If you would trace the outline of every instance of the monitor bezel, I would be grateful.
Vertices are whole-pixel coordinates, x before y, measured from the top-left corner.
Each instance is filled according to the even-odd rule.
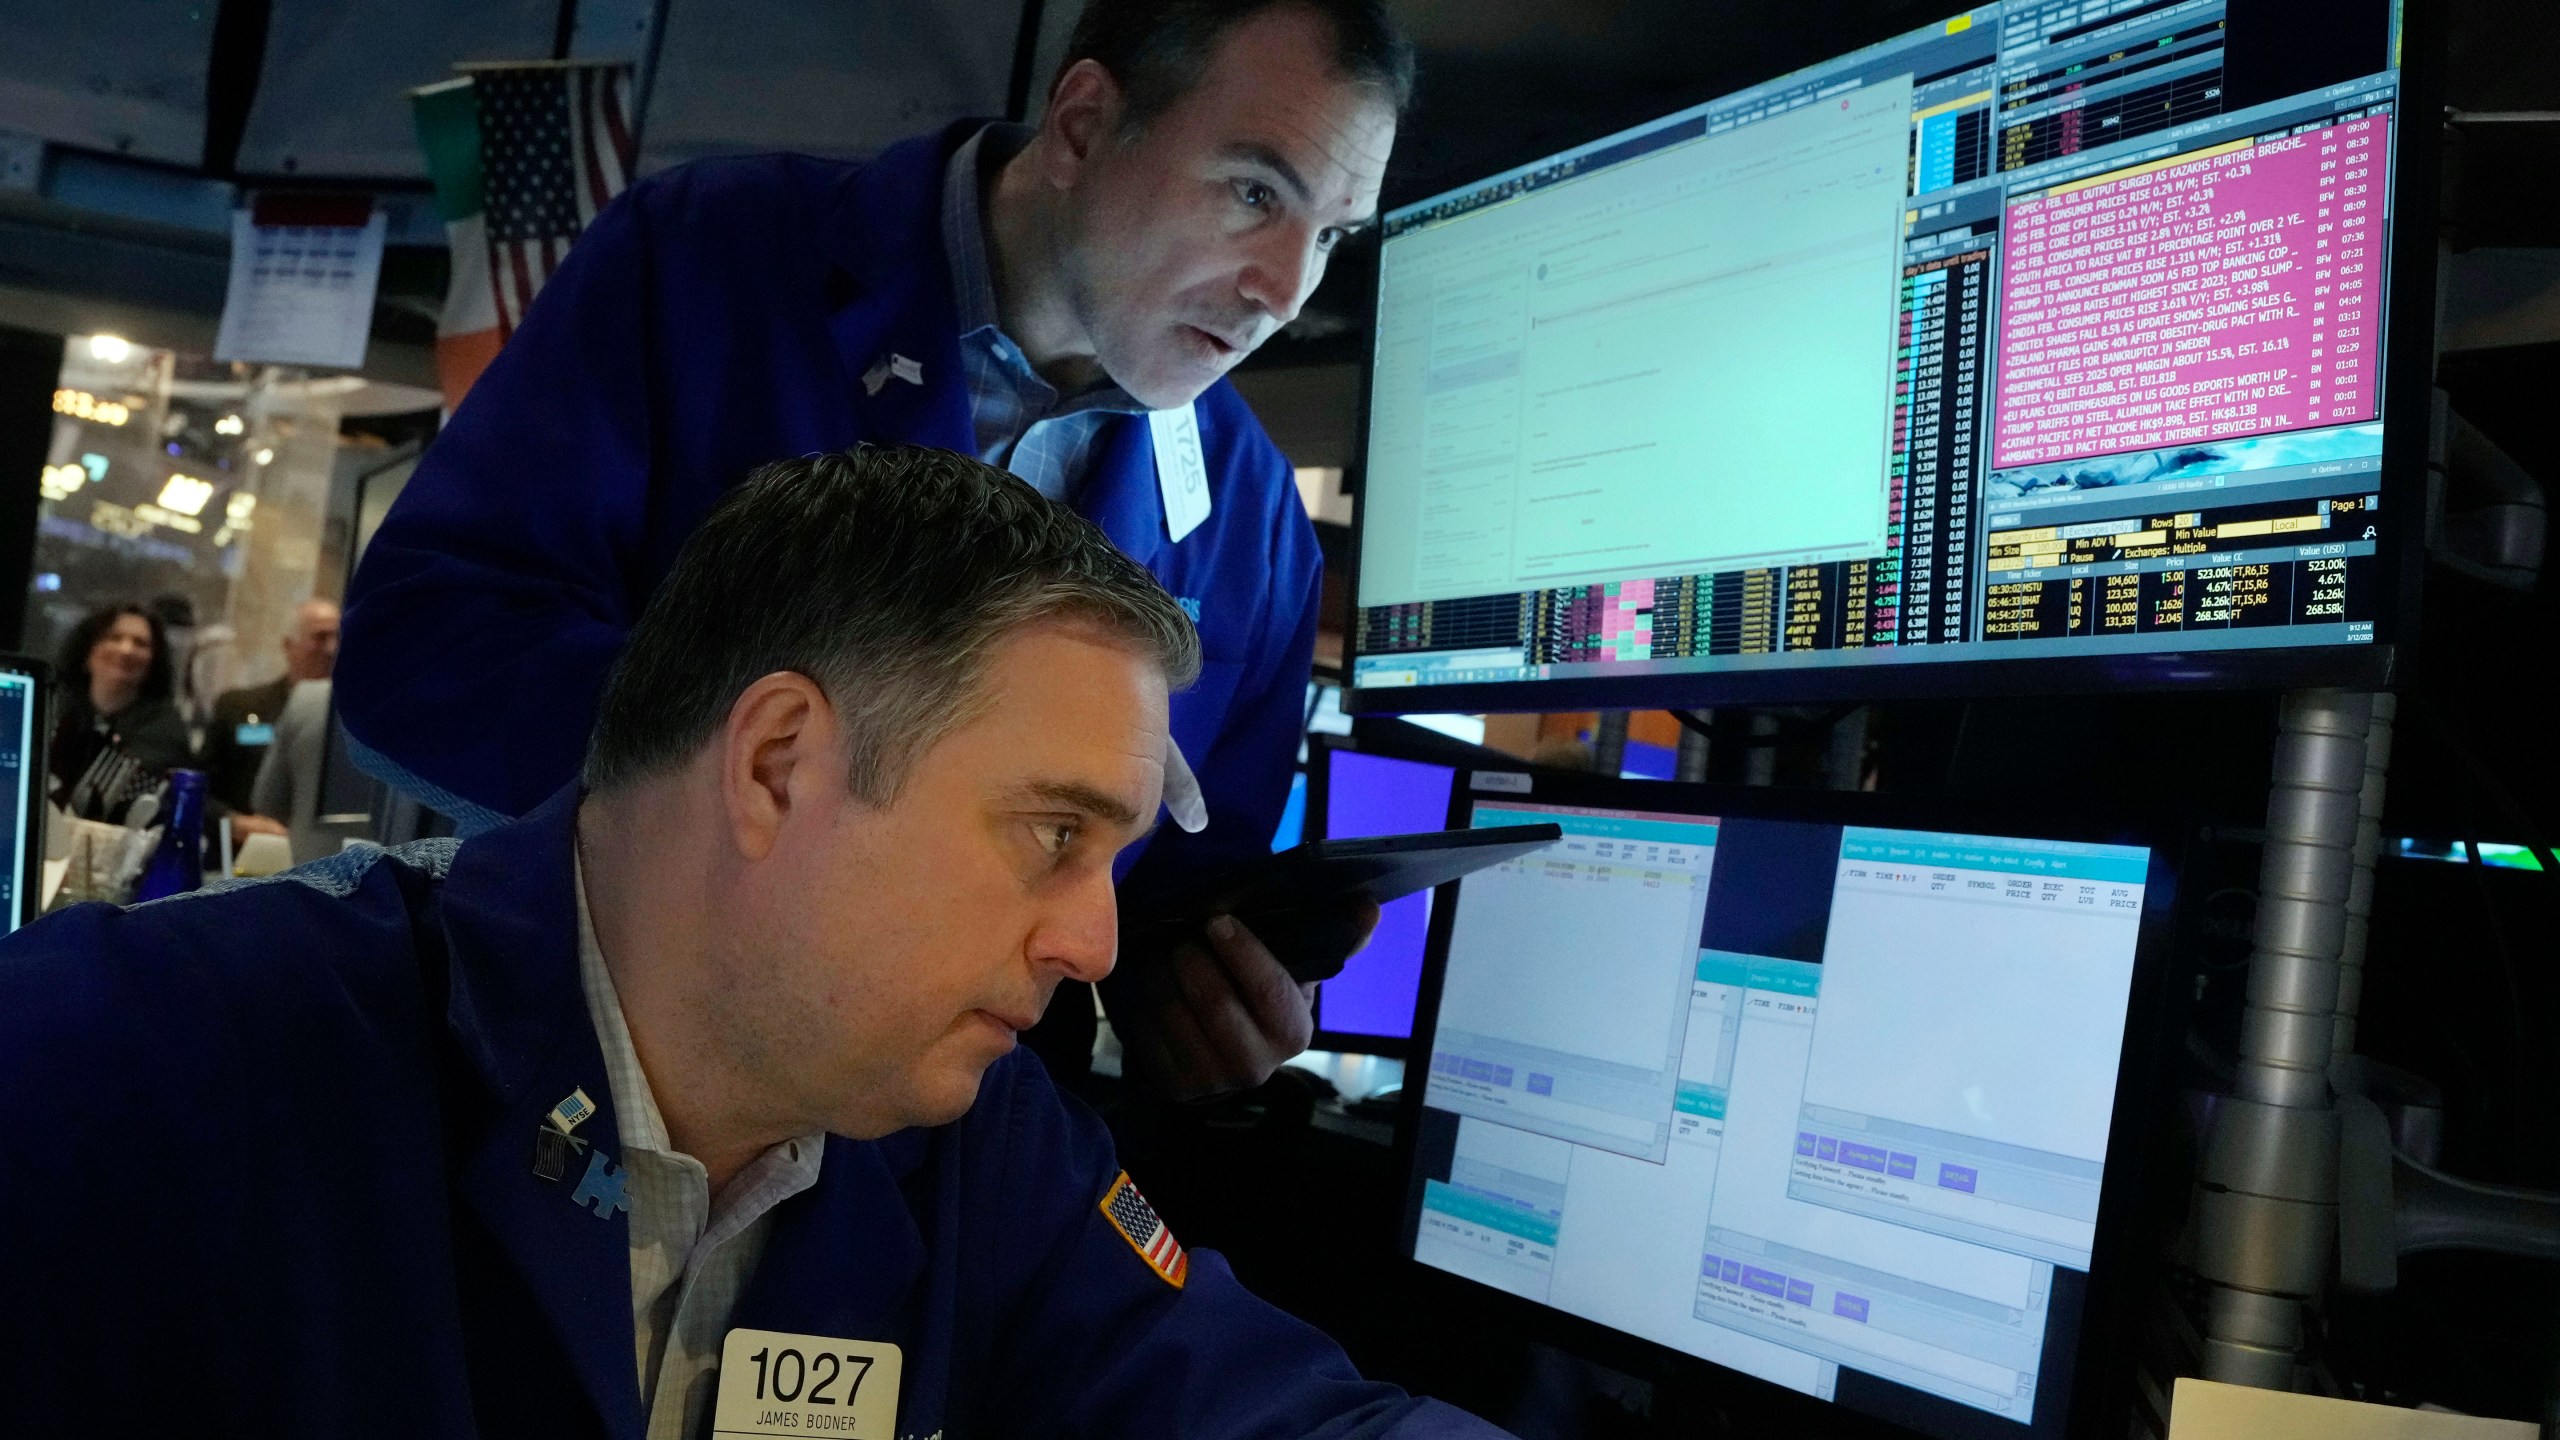
[[[21,773],[25,776],[28,842],[24,848],[15,887],[15,917],[5,933],[14,933],[43,915],[43,869],[47,852],[46,837],[50,800],[49,746],[55,720],[56,688],[52,666],[39,658],[0,652],[0,673],[23,675],[29,678],[31,719],[27,752],[21,756]]]
[[[1459,775],[1448,824],[1462,827],[1477,800],[1784,820],[2141,845],[2151,850],[2092,1257],[2077,1338],[2064,1354],[2045,1356],[2042,1378],[2069,1386],[2069,1400],[2047,1425],[2023,1424],[1901,1386],[1919,1411],[1944,1410],[1968,1424],[1956,1431],[1912,1429],[1909,1423],[1821,1399],[1425,1264],[1413,1256],[1419,1189],[1416,1149],[1428,1065],[1462,880],[1442,887],[1434,903],[1395,1138],[1400,1186],[1394,1261],[1434,1313],[1482,1314],[1484,1324],[1685,1392],[1711,1391],[1718,1404],[1755,1406],[1773,1420],[1805,1423],[1809,1433],[1888,1436],[1947,1435],[1955,1440],[2095,1434],[2103,1416],[2125,1414],[2135,1378],[2127,1318],[2147,1252],[2154,1185],[2165,1152],[2158,1122],[2175,1102],[2171,1045],[2187,1012],[2187,998],[2172,993],[2173,946],[2187,913],[2177,878],[2194,832],[2182,817],[2165,812],[2106,821],[2056,820],[2049,811],[1915,796],[1613,779],[1487,766]],[[1485,774],[1503,777],[1492,787],[1478,783]]]
[[[2063,693],[2280,690],[2314,686],[2393,690],[2418,660],[2420,582],[2425,563],[2437,319],[2437,228],[2439,153],[2440,15],[2431,0],[2405,0],[2400,7],[2400,85],[2395,107],[2381,412],[2385,419],[2384,449],[2376,484],[2387,514],[2409,517],[2386,532],[2376,557],[2383,587],[2374,641],[2366,645],[1882,662],[1378,688],[1357,687],[1361,564],[1367,532],[1366,484],[1378,343],[1376,287],[1364,299],[1370,342],[1361,349],[1358,418],[1345,486],[1355,502],[1347,573],[1350,614],[1341,666],[1344,713],[1351,716],[1444,712],[1486,713],[1987,698]],[[1667,114],[1828,63],[1818,58],[1799,68],[1743,81],[1664,110]],[[1883,34],[1839,46],[1836,56],[1927,28],[1901,25]]]

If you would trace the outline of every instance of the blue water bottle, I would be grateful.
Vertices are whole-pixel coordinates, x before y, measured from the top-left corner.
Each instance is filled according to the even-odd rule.
[[[138,881],[134,901],[139,903],[193,891],[202,885],[202,827],[207,780],[204,771],[179,768],[169,773],[169,806],[164,834]]]

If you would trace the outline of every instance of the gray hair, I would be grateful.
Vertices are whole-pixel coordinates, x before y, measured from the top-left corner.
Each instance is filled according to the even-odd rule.
[[[1021,626],[1051,619],[1094,624],[1156,662],[1174,689],[1197,677],[1201,653],[1191,622],[1146,570],[1120,553],[1097,527],[1008,474],[962,455],[918,447],[864,448],[770,464],[727,493],[687,542],[639,620],[606,685],[582,775],[589,790],[608,790],[682,765],[720,729],[739,695],[762,676],[785,671],[806,675],[827,693],[845,729],[851,789],[868,804],[891,804],[917,758],[983,709],[982,672],[992,648]]]

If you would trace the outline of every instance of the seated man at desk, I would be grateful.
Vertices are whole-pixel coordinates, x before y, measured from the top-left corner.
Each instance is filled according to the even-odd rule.
[[[713,1428],[876,1437],[1492,1435],[1464,1413],[1362,1380],[1330,1340],[1243,1291],[1216,1255],[1185,1254],[1118,1167],[1106,1131],[1014,1046],[1062,978],[1098,979],[1115,959],[1114,854],[1143,835],[1160,806],[1169,691],[1194,673],[1198,642],[1178,606],[1091,524],[976,460],[908,448],[776,464],[723,497],[643,614],[608,683],[581,784],[485,836],[345,855],[275,879],[135,908],[78,907],[0,943],[0,1429],[26,1434],[166,1429],[285,1436],[701,1437]]]

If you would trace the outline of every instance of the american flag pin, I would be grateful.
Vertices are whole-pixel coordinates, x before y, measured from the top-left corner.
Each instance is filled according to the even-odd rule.
[[[893,377],[910,384],[922,386],[923,382],[923,372],[920,362],[893,352],[889,357],[890,371]]]
[[[1124,1171],[1120,1173],[1100,1203],[1100,1211],[1152,1270],[1177,1289],[1184,1287],[1188,1266],[1187,1255]]]
[[[537,1127],[533,1169],[538,1179],[555,1182],[564,1178],[572,1156],[587,1149],[584,1142],[545,1125]]]

